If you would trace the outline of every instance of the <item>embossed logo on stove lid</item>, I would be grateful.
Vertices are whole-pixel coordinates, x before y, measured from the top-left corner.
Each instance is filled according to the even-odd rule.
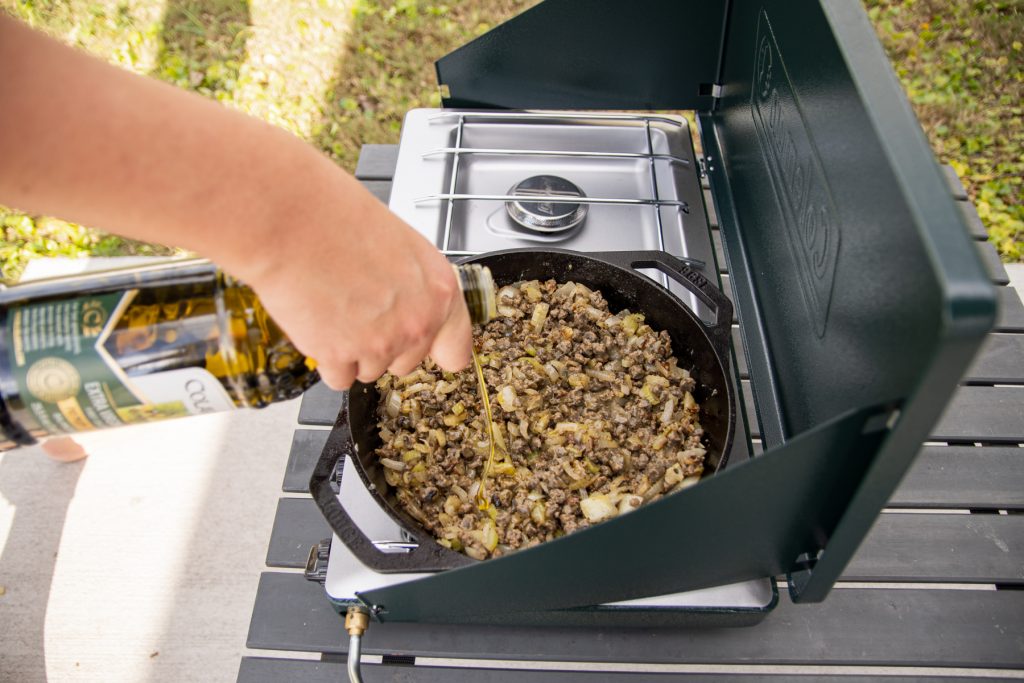
[[[824,337],[834,286],[835,270],[840,244],[840,227],[835,207],[814,142],[809,131],[766,14],[762,8],[759,18],[751,99],[751,113],[775,193],[785,219],[784,237],[793,259],[803,294],[818,338]]]

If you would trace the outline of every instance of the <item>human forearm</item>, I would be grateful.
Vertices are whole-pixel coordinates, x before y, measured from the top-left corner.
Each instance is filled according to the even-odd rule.
[[[0,201],[28,211],[50,214],[139,239],[185,246],[210,258],[257,289],[267,308],[301,350],[317,359],[324,377],[336,388],[346,388],[355,377],[369,382],[387,369],[407,373],[428,351],[441,366],[455,370],[469,362],[469,319],[450,268],[435,248],[392,214],[352,178],[311,147],[283,131],[205,99],[104,64],[40,36],[13,21],[0,19]]]
[[[239,269],[233,245],[240,241],[251,245],[271,238],[276,216],[307,204],[299,196],[313,193],[317,187],[336,182],[342,174],[310,147],[285,132],[210,101],[108,65],[41,36],[8,19],[0,19],[0,90],[4,103],[0,110],[0,185],[3,201],[33,212],[55,215],[137,239],[174,243],[198,251]],[[359,192],[345,184],[345,191]]]

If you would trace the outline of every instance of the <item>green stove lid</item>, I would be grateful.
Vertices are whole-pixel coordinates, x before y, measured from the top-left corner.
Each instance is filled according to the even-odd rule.
[[[766,451],[763,455],[623,517],[509,556],[366,592],[359,598],[382,609],[382,620],[456,621],[465,616],[596,604],[786,573],[795,601],[823,600],[886,502],[942,411],[995,317],[996,295],[937,164],[859,3],[846,0],[668,1],[548,0],[437,62],[439,81],[450,90],[446,106],[504,108],[696,108]]]

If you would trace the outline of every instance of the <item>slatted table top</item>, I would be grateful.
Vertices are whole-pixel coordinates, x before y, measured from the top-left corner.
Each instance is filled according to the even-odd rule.
[[[820,604],[794,605],[782,589],[779,604],[763,622],[750,628],[621,629],[373,624],[364,637],[365,681],[440,681],[498,683],[658,682],[685,675],[716,683],[774,681],[950,681],[1024,677],[1024,305],[1018,297],[952,169],[946,170],[999,294],[1001,307],[997,324],[912,468],[828,598]],[[319,384],[304,395],[267,554],[268,570],[261,575],[247,642],[249,648],[295,652],[306,659],[253,656],[241,660],[239,683],[344,681],[347,640],[341,621],[319,584],[307,581],[302,573],[310,547],[331,534],[308,493],[309,475],[337,415],[341,396]],[[386,202],[398,148],[388,145],[366,145],[355,176]],[[744,358],[737,359],[755,451],[760,450]],[[728,273],[722,275],[729,295]],[[722,244],[715,229],[716,249]]]

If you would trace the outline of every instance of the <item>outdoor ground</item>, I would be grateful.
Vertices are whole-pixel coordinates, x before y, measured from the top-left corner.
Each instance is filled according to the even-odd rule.
[[[362,143],[397,143],[403,113],[413,107],[439,105],[432,61],[538,0],[461,0],[447,3],[422,0],[105,0],[0,0],[0,11],[6,11],[64,41],[131,70],[159,78],[263,118],[312,142],[347,168],[353,168]],[[1004,260],[1024,261],[1024,44],[1024,0],[865,0],[865,5],[941,162],[955,166]],[[0,282],[14,282],[30,258],[51,255],[71,256],[172,253],[174,249],[126,241],[54,219],[27,215],[0,206]]]

